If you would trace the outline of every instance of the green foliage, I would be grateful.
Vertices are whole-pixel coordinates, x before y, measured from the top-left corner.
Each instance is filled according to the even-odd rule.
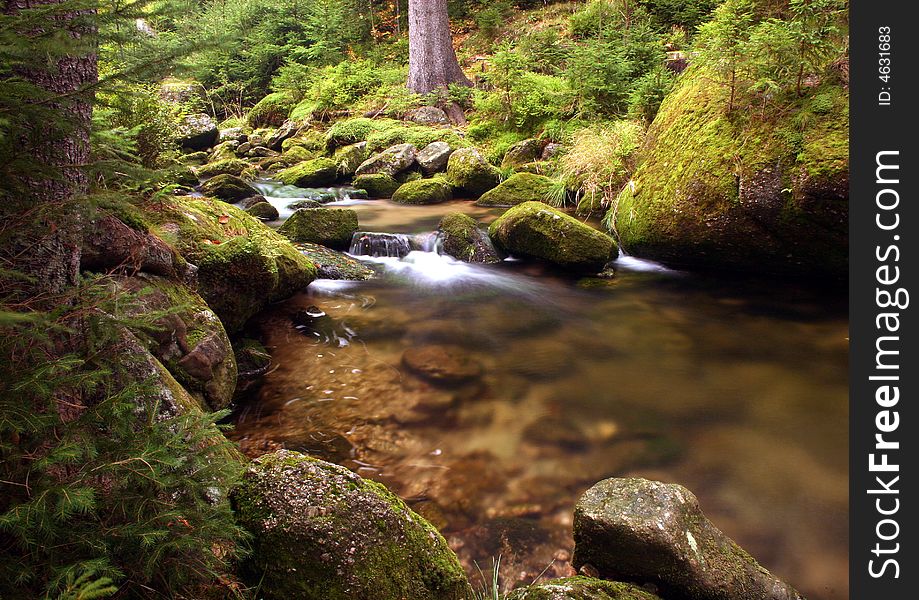
[[[124,156],[138,160],[143,166],[153,168],[165,166],[175,158],[177,131],[183,111],[180,105],[163,100],[159,95],[157,86],[150,84],[135,84],[116,81],[97,93],[94,110],[95,128],[97,133],[108,132],[111,140],[120,142]]]
[[[241,466],[213,424],[225,414],[205,415],[191,405],[182,405],[178,385],[171,391],[162,376],[152,381],[139,376],[143,359],[125,336],[126,325],[141,326],[163,316],[154,313],[135,323],[113,319],[128,298],[113,297],[101,279],[71,290],[67,298],[56,299],[54,312],[19,312],[3,304],[3,315],[20,315],[24,319],[4,319],[0,351],[0,517],[0,596],[15,597],[103,598],[113,591],[112,581],[142,596],[145,588],[170,594],[213,579],[239,552],[244,533],[236,526],[225,495],[241,474]]]
[[[317,117],[338,110],[353,109],[360,105],[384,105],[391,97],[401,100],[400,108],[408,109],[417,100],[408,92],[403,92],[407,69],[399,66],[383,66],[367,60],[344,61],[334,66],[315,68],[295,62],[288,62],[280,68],[271,86],[279,92],[303,99],[297,110],[298,115],[313,114]]]
[[[628,180],[635,167],[636,153],[643,140],[645,129],[637,122],[624,120],[605,125],[582,129],[575,134],[570,148],[560,159],[561,178],[570,189],[577,189],[582,199],[588,199],[590,203],[597,203],[608,206]]]
[[[487,38],[492,39],[496,38],[500,32],[501,28],[510,12],[512,7],[510,2],[503,1],[489,2],[483,7],[476,11],[475,16],[475,21],[481,31]]]
[[[688,30],[693,30],[701,24],[711,13],[718,4],[717,0],[638,0],[638,4],[645,9],[652,18],[655,25],[661,28],[667,28],[675,26]]]
[[[628,105],[628,110],[630,117],[640,119],[649,124],[656,115],[663,100],[672,88],[676,77],[669,70],[661,66],[645,74],[635,82],[629,96]]]

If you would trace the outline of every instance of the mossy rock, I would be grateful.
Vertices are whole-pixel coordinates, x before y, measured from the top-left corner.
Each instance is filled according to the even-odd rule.
[[[360,142],[340,149],[335,152],[333,159],[337,165],[338,169],[338,173],[340,177],[350,177],[354,175],[359,167],[367,158],[367,146],[366,142]]]
[[[338,177],[337,166],[335,162],[328,158],[323,157],[305,161],[297,165],[284,170],[277,174],[277,178],[285,184],[306,188],[330,186],[334,184]]]
[[[212,177],[224,174],[233,175],[238,177],[252,167],[247,161],[236,158],[227,158],[214,161],[197,168],[198,175],[202,177]]]
[[[581,576],[577,576],[534,584],[521,589],[515,590],[507,596],[507,600],[661,600],[659,597],[635,585]]]
[[[214,147],[210,154],[210,162],[218,162],[226,160],[237,160],[236,150],[240,145],[239,141],[230,140],[221,143]]]
[[[310,242],[333,248],[347,249],[350,245],[351,240],[358,227],[358,220],[357,213],[351,209],[329,208],[297,209],[278,230],[280,234],[295,242]]]
[[[228,174],[222,174],[214,177],[205,182],[201,186],[201,192],[207,196],[211,196],[230,203],[234,203],[244,199],[258,194],[258,191],[243,180],[240,177]]]
[[[326,147],[325,135],[321,132],[308,129],[299,132],[293,137],[284,140],[281,144],[281,148],[283,152],[288,152],[291,148],[299,146],[311,151],[323,152]]]
[[[265,455],[253,462],[232,498],[239,522],[253,534],[253,552],[246,566],[252,582],[267,599],[342,600],[390,600],[401,598],[416,600],[466,600],[472,592],[460,563],[437,530],[379,483],[364,480],[345,468],[294,452],[280,451]]]
[[[473,148],[460,148],[451,154],[447,167],[447,176],[453,185],[467,195],[471,197],[477,198],[486,192],[498,186],[501,179],[501,175],[497,168],[490,164],[479,151]]]
[[[361,262],[341,252],[336,251],[321,245],[312,243],[297,243],[296,247],[317,267],[317,276],[322,279],[359,281],[369,279],[374,275],[374,271]]]
[[[209,153],[205,151],[196,151],[185,154],[181,156],[181,160],[186,164],[193,165],[201,165],[208,162],[209,157]]]
[[[221,410],[230,404],[236,387],[237,369],[230,341],[220,320],[201,297],[183,284],[163,277],[142,274],[134,277],[111,278],[123,301],[118,303],[118,317],[125,318],[132,330],[145,344],[147,348],[169,371],[184,388],[212,410]],[[150,327],[131,327],[138,318],[155,313],[164,314]]]
[[[199,184],[199,177],[195,170],[186,165],[177,165],[169,168],[166,172],[166,177],[168,182],[187,188],[193,188]]]
[[[578,271],[598,271],[609,261],[616,256],[617,246],[610,236],[594,229],[561,211],[540,202],[526,202],[510,209],[490,225],[489,234],[493,242],[500,248],[515,256],[535,258]]]
[[[392,195],[392,201],[399,204],[422,205],[442,203],[452,199],[452,189],[449,183],[440,177],[431,179],[422,179],[411,181],[400,186]]]
[[[541,157],[545,142],[541,140],[531,138],[516,143],[511,146],[504,155],[501,167],[515,167],[536,161]]]
[[[283,92],[275,92],[267,95],[254,106],[250,111],[247,117],[247,121],[250,127],[256,128],[267,127],[279,127],[285,122],[295,103],[289,95]]]
[[[391,198],[393,194],[401,185],[392,177],[384,174],[369,174],[355,177],[352,184],[355,188],[365,190],[370,198]]]
[[[246,209],[246,213],[263,221],[275,221],[280,218],[279,211],[273,205],[266,201],[262,201],[254,204]]]
[[[545,176],[528,173],[517,173],[502,182],[496,187],[483,194],[476,202],[476,206],[504,206],[508,207],[530,201],[545,202],[553,186],[552,180]]]
[[[411,124],[391,119],[375,119],[359,117],[336,122],[328,131],[326,135],[327,147],[332,149],[366,140],[369,152],[379,152],[386,148],[400,144],[412,144],[418,148],[422,148],[435,141],[447,142],[452,148],[469,147],[469,142],[458,132],[452,129]]]
[[[499,262],[502,260],[492,244],[486,232],[481,229],[473,218],[463,213],[455,212],[444,216],[439,225],[443,251],[448,255],[465,262],[490,264]]]
[[[630,254],[652,258],[677,266],[797,275],[845,277],[848,261],[848,91],[843,85],[829,81],[810,91],[781,113],[739,110],[728,113],[729,88],[711,83],[715,78],[702,67],[691,66],[680,78],[675,89],[666,98],[651,127],[631,184],[618,196],[613,223],[623,245]],[[819,96],[830,111],[813,111],[811,97]]]
[[[152,229],[190,262],[198,266],[198,285],[200,294],[223,323],[227,332],[233,334],[241,328],[247,320],[269,303],[287,298],[308,285],[316,276],[316,268],[288,240],[244,211],[234,206],[205,198],[176,198],[170,200],[171,204],[152,214],[157,220]]]

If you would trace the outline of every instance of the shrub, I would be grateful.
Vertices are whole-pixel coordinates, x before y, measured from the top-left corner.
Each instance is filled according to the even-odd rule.
[[[647,73],[635,82],[628,99],[629,115],[633,118],[640,119],[647,123],[653,121],[663,100],[672,88],[676,77],[664,67],[660,67]]]
[[[634,121],[624,120],[604,126],[583,129],[575,134],[570,149],[560,158],[560,165],[562,178],[570,189],[578,189],[581,195],[592,200],[598,199],[602,205],[608,205],[627,181],[634,167],[634,156],[642,141],[644,130],[641,124]]]

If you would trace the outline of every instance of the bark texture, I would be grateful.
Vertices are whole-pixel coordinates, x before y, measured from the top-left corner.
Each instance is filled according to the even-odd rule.
[[[409,71],[407,87],[415,93],[426,94],[438,88],[445,88],[450,84],[471,85],[459,65],[453,48],[447,8],[447,0],[409,0]]]
[[[73,209],[71,200],[86,191],[88,183],[85,168],[90,158],[90,134],[93,96],[90,86],[98,80],[97,56],[91,43],[95,40],[95,31],[89,24],[92,11],[51,12],[37,24],[24,16],[22,35],[29,43],[65,32],[65,44],[72,44],[72,54],[65,48],[64,55],[48,62],[37,61],[14,67],[14,75],[33,84],[46,97],[34,99],[55,112],[54,122],[31,123],[22,134],[18,150],[34,167],[27,172],[15,174],[16,196],[3,209],[26,215],[23,229],[14,237],[13,267],[34,278],[36,286],[42,291],[56,292],[75,282],[79,271],[81,234],[79,212]],[[16,16],[28,10],[62,4],[62,0],[7,0],[4,4],[5,13]]]

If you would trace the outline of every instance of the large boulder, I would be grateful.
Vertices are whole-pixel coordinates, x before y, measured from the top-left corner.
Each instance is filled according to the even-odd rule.
[[[393,194],[401,185],[392,177],[384,174],[371,174],[369,175],[362,175],[355,177],[352,184],[355,188],[365,190],[370,198],[391,198]]]
[[[545,202],[554,186],[552,180],[545,176],[528,173],[517,173],[508,178],[493,189],[485,193],[477,200],[476,205],[481,206],[513,206],[526,202]]]
[[[155,213],[159,220],[154,227],[155,233],[176,248],[187,261],[197,265],[198,291],[222,322],[227,332],[232,334],[240,330],[247,320],[269,303],[287,298],[308,285],[316,276],[316,267],[284,237],[235,206],[205,198],[176,198]]]
[[[295,242],[310,242],[337,249],[347,249],[355,232],[358,228],[358,215],[353,209],[327,208],[308,208],[296,210],[278,230],[280,234]]]
[[[651,128],[631,184],[617,197],[614,224],[624,248],[631,254],[648,257],[679,266],[802,275],[846,276],[848,260],[848,92],[845,86],[828,81],[810,92],[793,108],[780,114],[750,115],[727,114],[728,87],[711,85],[711,76],[704,68],[693,68],[680,77],[676,89],[667,96]],[[799,127],[805,118],[808,127]]]
[[[305,161],[278,173],[276,178],[286,184],[306,188],[331,186],[337,181],[338,171],[336,163],[328,158],[323,157]]]
[[[234,175],[226,174],[220,174],[208,180],[201,185],[201,192],[206,196],[211,196],[230,203],[234,203],[258,194],[258,191],[239,177]]]
[[[414,145],[405,143],[393,146],[371,157],[358,166],[355,172],[356,175],[383,174],[393,177],[409,169],[415,161],[417,150]]]
[[[596,571],[602,578],[654,585],[663,597],[691,600],[801,600],[800,594],[790,586],[774,577],[704,516],[694,495],[682,486],[634,478],[611,478],[596,484],[583,495],[575,507],[574,520],[575,553],[573,560],[575,567]]]
[[[285,120],[274,133],[269,136],[266,141],[266,146],[271,149],[279,152],[283,150],[283,142],[292,138],[301,130],[301,123],[291,120]]]
[[[186,268],[182,260],[168,244],[155,235],[135,229],[112,214],[95,218],[88,223],[83,232],[80,259],[80,269],[85,271],[106,272],[115,270],[128,273],[145,272],[168,277],[184,276]]]
[[[152,314],[162,314],[151,327],[131,328],[135,335],[146,343],[148,349],[185,389],[202,401],[212,410],[227,408],[233,398],[237,377],[237,368],[232,347],[221,321],[200,296],[182,284],[162,277],[140,275],[135,277],[112,278],[112,284],[124,300],[117,305],[129,327],[140,318]]]
[[[448,142],[436,141],[427,145],[416,154],[416,161],[424,174],[429,176],[446,171],[448,161],[453,149]]]
[[[533,162],[541,158],[543,150],[546,145],[544,141],[536,139],[527,139],[513,144],[507,151],[502,161],[502,167],[516,167]]]
[[[447,171],[447,176],[453,185],[463,191],[466,195],[477,198],[499,184],[501,175],[497,168],[490,164],[476,148],[461,148],[452,153],[448,160]]]
[[[291,97],[285,92],[273,92],[263,98],[253,106],[247,116],[247,121],[250,127],[256,128],[269,127],[280,127],[287,119],[287,117],[295,103]]]
[[[516,590],[507,596],[507,600],[662,600],[657,596],[632,584],[608,581],[581,576],[543,582]]]
[[[489,234],[498,247],[515,256],[535,258],[568,268],[581,271],[598,271],[616,255],[617,248],[613,239],[608,235],[596,230],[559,210],[540,202],[526,202],[510,209],[490,225]]]
[[[318,278],[333,280],[352,280],[356,281],[369,279],[374,275],[374,271],[363,263],[345,254],[315,243],[297,243],[297,247],[317,268]]]
[[[179,128],[177,142],[183,148],[194,151],[209,149],[217,143],[219,138],[219,129],[210,116],[201,112],[200,114],[189,115],[185,117]]]
[[[476,221],[466,214],[456,212],[445,215],[440,222],[439,227],[443,252],[448,255],[465,262],[483,263],[487,264],[496,263],[502,260],[492,244],[486,232],[480,229]]]
[[[366,600],[390,600],[401,598],[416,600],[464,600],[471,595],[471,589],[458,560],[436,529],[380,484],[363,479],[345,468],[294,452],[281,451],[265,455],[253,462],[232,498],[240,523],[253,534],[253,551],[248,566],[250,578],[267,599],[340,600],[359,598]]]
[[[432,179],[420,179],[408,182],[400,186],[392,195],[392,201],[401,204],[421,205],[441,203],[452,199],[452,187],[444,180],[440,178]]]

